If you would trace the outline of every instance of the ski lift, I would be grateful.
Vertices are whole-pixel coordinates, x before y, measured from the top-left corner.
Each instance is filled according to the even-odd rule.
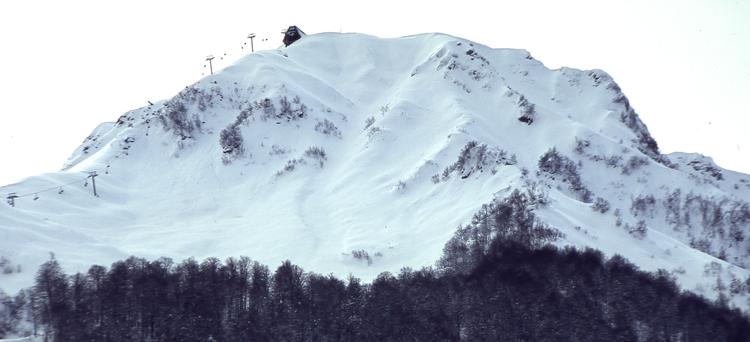
[[[12,206],[13,207],[15,207],[15,199],[19,197],[15,192],[8,194],[7,199],[8,204]]]

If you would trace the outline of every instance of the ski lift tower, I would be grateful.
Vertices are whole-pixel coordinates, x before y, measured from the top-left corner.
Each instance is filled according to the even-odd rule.
[[[19,197],[15,192],[8,194],[7,199],[9,205],[11,205],[11,207],[15,207],[15,199]]]
[[[247,38],[249,38],[251,42],[251,52],[255,52],[254,51],[253,39],[257,36],[253,33],[250,33]]]
[[[211,75],[213,74],[212,65],[212,61],[215,57],[213,55],[209,55],[206,57],[206,61],[208,61],[210,69],[210,73]]]

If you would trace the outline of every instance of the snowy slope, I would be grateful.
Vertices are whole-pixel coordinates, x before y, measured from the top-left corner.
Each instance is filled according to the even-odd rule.
[[[750,176],[721,169],[705,156],[685,154],[663,155],[617,85],[603,70],[549,69],[522,50],[495,49],[439,33],[384,40],[364,35],[327,33],[307,36],[287,48],[249,54],[233,65],[186,88],[174,98],[128,112],[113,123],[100,124],[75,152],[62,171],[37,176],[0,188],[2,194],[17,192],[16,206],[0,205],[0,254],[24,271],[0,276],[0,287],[9,293],[31,284],[34,269],[54,252],[68,272],[85,270],[93,263],[104,264],[133,255],[149,258],[164,256],[175,258],[246,255],[272,266],[287,258],[311,271],[372,278],[380,272],[433,264],[457,226],[468,221],[480,206],[517,188],[533,187],[549,194],[549,204],[536,210],[540,217],[565,235],[559,245],[591,246],[609,254],[620,253],[646,270],[665,269],[673,273],[683,287],[714,298],[722,291],[729,296],[732,279],[748,279],[750,211]],[[554,147],[566,168],[540,168],[539,159]],[[603,212],[591,210],[596,197],[605,198],[611,208]],[[98,197],[94,197],[86,175],[95,170]],[[732,296],[734,304],[747,307],[745,292]]]

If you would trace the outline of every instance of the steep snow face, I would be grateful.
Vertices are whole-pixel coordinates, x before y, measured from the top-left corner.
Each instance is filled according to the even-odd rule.
[[[663,155],[615,82],[601,70],[549,69],[522,50],[495,49],[439,33],[387,40],[358,34],[326,34],[308,35],[287,48],[250,54],[218,73],[187,87],[174,98],[126,113],[114,123],[101,124],[73,154],[61,172],[35,176],[0,189],[0,193],[22,195],[11,205],[0,205],[0,254],[24,271],[0,275],[0,287],[10,292],[30,284],[35,268],[53,253],[68,271],[85,271],[91,263],[105,264],[132,255],[149,258],[167,256],[175,259],[247,255],[271,266],[287,258],[311,271],[372,278],[380,272],[432,265],[457,226],[468,222],[481,205],[521,187],[548,197],[548,204],[535,209],[540,218],[565,234],[558,244],[598,248],[608,254],[620,253],[646,270],[667,269],[686,288],[715,299],[722,292],[738,305],[747,306],[743,281],[747,279],[750,177],[721,169],[705,157],[685,154]],[[95,198],[88,171],[97,171]]]

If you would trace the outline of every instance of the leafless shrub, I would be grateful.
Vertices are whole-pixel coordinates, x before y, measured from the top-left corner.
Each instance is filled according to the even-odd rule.
[[[538,164],[540,172],[555,176],[559,176],[562,182],[568,182],[571,191],[575,192],[579,195],[581,200],[587,203],[591,201],[592,192],[585,187],[580,177],[579,166],[569,158],[561,154],[553,147],[540,157]]]
[[[371,116],[365,120],[365,125],[364,130],[368,130],[375,122],[375,118]]]
[[[326,160],[327,160],[327,156],[325,150],[322,148],[316,146],[312,146],[305,151],[304,156],[310,159],[316,160],[321,168],[323,167]]]
[[[325,119],[317,123],[314,130],[325,135],[332,136],[341,139],[341,133],[335,124],[327,119]]]
[[[650,195],[640,196],[640,195],[632,199],[630,211],[633,216],[637,217],[641,217],[645,216],[649,217],[653,217],[656,203],[654,196],[649,194]]]
[[[447,166],[442,173],[442,180],[446,180],[454,173],[458,173],[462,179],[468,178],[473,172],[482,172],[489,167],[490,171],[494,171],[494,167],[500,165],[513,165],[517,162],[515,156],[508,157],[507,151],[495,148],[490,148],[485,144],[480,144],[475,141],[469,141],[462,149],[458,156],[456,161],[452,164]]]
[[[606,200],[600,197],[597,197],[594,201],[594,202],[592,206],[592,210],[602,213],[606,213],[610,208],[610,203]]]
[[[634,226],[630,226],[629,224],[625,224],[624,228],[629,234],[635,238],[640,240],[644,239],[647,234],[647,227],[645,221],[641,220]]]
[[[242,155],[244,152],[243,139],[242,134],[239,128],[235,125],[231,125],[220,132],[220,144],[223,150],[222,151],[226,157],[230,156],[235,157]],[[225,163],[229,161],[229,159],[225,159]]]
[[[628,175],[637,170],[642,166],[650,164],[648,158],[637,156],[631,156],[626,163],[622,167],[622,174]]]
[[[358,260],[362,260],[367,262],[368,266],[372,264],[372,259],[369,254],[366,250],[353,250],[351,253],[352,257]]]

